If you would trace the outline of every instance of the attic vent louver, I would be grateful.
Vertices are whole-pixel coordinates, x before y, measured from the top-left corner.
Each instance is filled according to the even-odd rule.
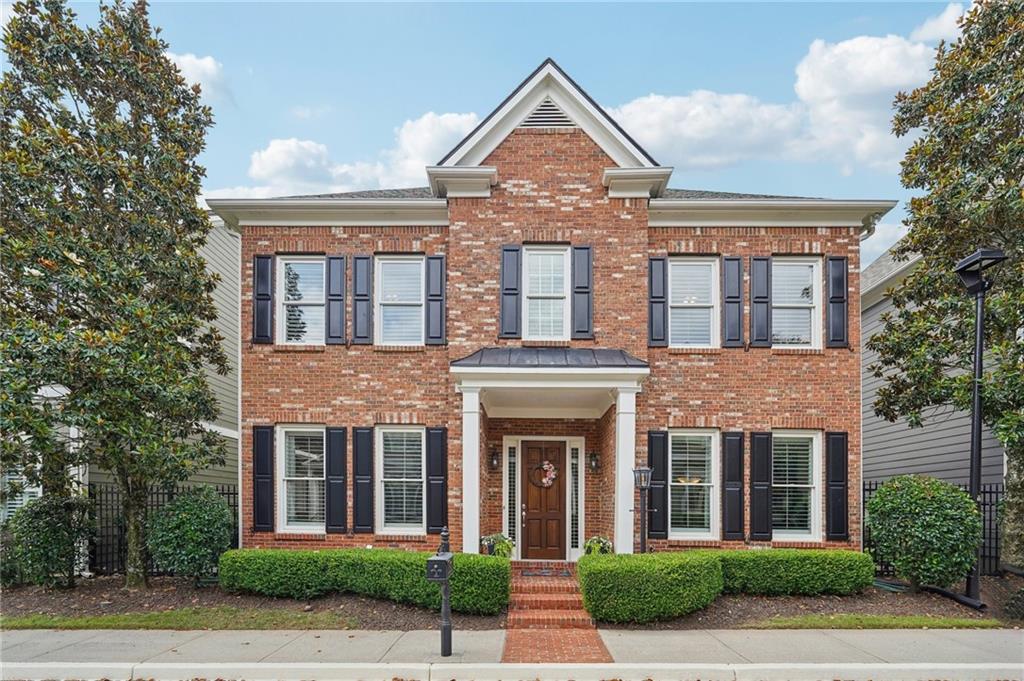
[[[537,107],[520,125],[520,127],[557,127],[561,128],[570,127],[576,127],[576,125],[551,99],[546,97]]]

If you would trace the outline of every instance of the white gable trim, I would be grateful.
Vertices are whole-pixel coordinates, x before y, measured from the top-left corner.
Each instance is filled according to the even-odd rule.
[[[618,167],[654,167],[658,166],[633,141],[610,121],[605,113],[585,94],[549,59],[476,129],[455,148],[439,165],[444,166],[479,166],[495,148],[517,127],[527,118],[547,96],[609,155]]]

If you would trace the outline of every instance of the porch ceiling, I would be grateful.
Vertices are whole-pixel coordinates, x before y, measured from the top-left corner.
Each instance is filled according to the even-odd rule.
[[[614,402],[614,396],[611,390],[599,388],[489,388],[481,391],[481,400],[489,417],[501,418],[599,418]]]

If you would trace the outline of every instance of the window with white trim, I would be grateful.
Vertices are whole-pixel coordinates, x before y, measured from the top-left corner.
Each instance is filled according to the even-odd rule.
[[[524,288],[523,321],[523,340],[550,340],[559,341],[570,340],[570,313],[569,276],[571,267],[569,258],[570,248],[558,246],[529,246],[523,248],[523,278]]]
[[[719,283],[717,258],[685,257],[670,259],[668,276],[669,302],[669,345],[673,347],[717,347],[719,335],[718,331]]]
[[[717,486],[719,463],[719,440],[715,431],[670,431],[669,436],[669,519],[670,536],[681,538],[718,538],[718,526]]]
[[[0,504],[0,522],[8,519],[27,502],[41,496],[42,490],[40,486],[29,486],[25,478],[18,469],[12,467],[5,471],[0,478],[0,489],[4,490],[6,495],[3,504]],[[14,488],[18,489],[17,493],[9,493]]]
[[[321,257],[280,256],[277,260],[277,338],[284,344],[323,344],[325,340],[325,260]]]
[[[786,258],[774,257],[772,261],[771,287],[772,291],[772,345],[816,348],[821,346],[822,323],[821,312],[822,289],[820,260],[816,258]]]
[[[425,533],[425,429],[418,427],[381,427],[376,430],[378,472],[377,506],[378,530],[385,533],[418,534]]]
[[[278,427],[278,457],[278,471],[281,524],[286,530],[323,531],[325,526],[325,432],[322,427],[298,426]]]
[[[424,345],[425,322],[424,317],[424,256],[395,256],[377,256],[375,271],[375,317],[377,345]]]
[[[820,434],[809,432],[796,432],[774,431],[772,435],[772,522],[773,536],[780,537],[812,538],[819,534],[820,493],[818,480],[820,476],[821,446]]]

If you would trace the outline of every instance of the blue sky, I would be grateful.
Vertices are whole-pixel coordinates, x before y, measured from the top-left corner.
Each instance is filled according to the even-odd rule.
[[[207,196],[262,196],[425,184],[423,165],[433,163],[548,55],[557,62],[664,165],[675,165],[672,187],[843,198],[894,198],[902,201],[865,245],[865,260],[873,259],[898,237],[907,193],[898,181],[898,161],[907,144],[888,133],[892,95],[925,82],[938,39],[954,37],[962,5],[941,3],[643,4],[485,4],[153,3],[151,13],[187,78],[201,82],[216,119],[204,157]],[[96,21],[95,3],[74,3],[83,21]]]

